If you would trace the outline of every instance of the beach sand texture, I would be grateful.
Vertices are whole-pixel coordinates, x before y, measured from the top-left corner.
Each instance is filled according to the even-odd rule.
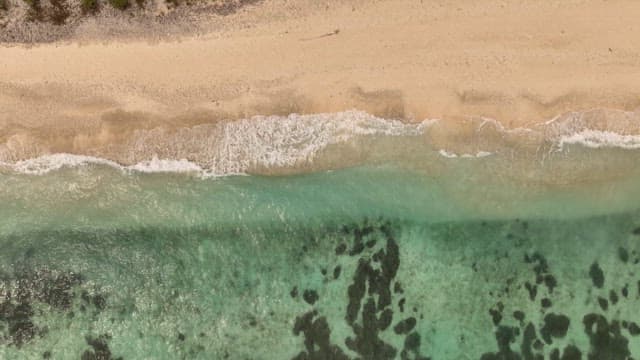
[[[429,1],[425,0],[294,2],[271,0],[246,6],[232,15],[215,17],[208,33],[169,35],[155,33],[137,38],[100,37],[96,24],[81,26],[64,41],[42,44],[4,43],[0,50],[0,142],[19,142],[30,151],[14,152],[14,158],[24,158],[48,152],[90,153],[109,157],[102,149],[106,143],[117,143],[137,129],[190,126],[257,115],[333,112],[356,109],[381,117],[417,121],[436,118],[455,126],[474,116],[495,119],[507,128],[531,127],[566,112],[602,108],[633,111],[640,103],[640,4],[634,1],[548,1],[537,3],[522,1]]]

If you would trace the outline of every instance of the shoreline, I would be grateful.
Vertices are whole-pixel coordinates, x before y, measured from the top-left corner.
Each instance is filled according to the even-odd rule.
[[[67,139],[72,151],[46,146],[52,134],[28,135],[12,135],[6,143],[0,145],[0,167],[6,174],[44,175],[66,168],[83,168],[87,166],[106,166],[124,173],[182,173],[204,178],[240,175],[279,176],[310,174],[359,167],[393,167],[429,178],[447,178],[466,168],[475,178],[469,186],[492,183],[496,177],[515,185],[540,189],[564,189],[591,184],[600,185],[638,177],[636,164],[640,157],[640,112],[626,112],[600,109],[582,113],[567,113],[534,128],[507,129],[494,119],[476,118],[457,124],[435,120],[412,123],[379,118],[361,111],[304,115],[291,114],[287,116],[257,116],[246,119],[180,128],[156,127],[108,136],[106,141],[100,142],[102,134],[85,134]]]
[[[192,160],[200,164],[196,132],[258,115],[271,116],[333,114],[356,109],[383,119],[397,119],[412,125],[427,119],[439,119],[441,126],[428,137],[431,148],[457,154],[476,154],[510,146],[534,153],[561,128],[546,133],[543,125],[561,114],[590,114],[580,129],[614,133],[623,142],[640,133],[640,41],[640,32],[635,31],[640,5],[632,1],[527,4],[514,0],[453,5],[434,1],[329,1],[324,7],[307,0],[287,7],[283,0],[267,0],[212,23],[208,33],[171,37],[159,42],[143,37],[136,39],[71,40],[28,47],[0,45],[0,145],[0,161],[18,161],[60,152],[100,157],[128,165],[151,159],[155,152],[159,158]],[[533,138],[503,135],[520,128],[541,129]],[[495,125],[477,135],[479,125],[488,119]],[[177,147],[182,141],[189,151]]]

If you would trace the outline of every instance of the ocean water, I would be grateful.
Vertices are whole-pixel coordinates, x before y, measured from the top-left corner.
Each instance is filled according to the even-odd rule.
[[[5,163],[0,175],[0,359],[628,359],[640,357],[640,168],[635,135],[580,128],[532,147],[509,143],[493,146],[486,136],[457,147],[442,149],[418,126],[400,131],[397,122],[368,131],[339,128],[323,125],[322,139],[303,133],[294,141],[262,150],[253,162],[233,157],[197,164],[181,159],[152,158],[128,167],[97,158],[61,155]],[[273,132],[264,143],[287,137]]]

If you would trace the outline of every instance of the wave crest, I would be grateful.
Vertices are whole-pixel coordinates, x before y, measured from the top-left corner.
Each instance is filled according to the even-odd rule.
[[[411,125],[397,120],[382,119],[357,110],[338,113],[305,115],[293,114],[285,117],[275,116],[255,116],[248,119],[184,128],[173,131],[161,128],[137,131],[129,142],[113,150],[113,157],[131,165],[123,165],[119,162],[99,157],[68,154],[50,154],[13,162],[0,162],[3,167],[25,174],[43,174],[63,168],[95,164],[111,166],[124,170],[149,173],[160,172],[178,172],[199,173],[209,176],[218,176],[242,174],[257,168],[290,167],[314,161],[320,151],[331,145],[345,143],[357,138],[380,136],[420,136],[431,122],[427,121]],[[3,151],[0,147],[0,160]]]
[[[31,148],[23,145],[27,159],[12,161],[10,142],[0,145],[0,166],[14,172],[26,174],[44,174],[67,167],[77,167],[92,164],[104,165],[130,172],[156,173],[161,172],[195,173],[207,176],[220,176],[250,173],[267,169],[295,169],[307,167],[328,156],[324,151],[334,145],[342,146],[341,151],[332,152],[328,167],[338,167],[365,162],[376,157],[399,162],[408,154],[416,161],[422,161],[431,154],[446,159],[495,157],[503,154],[526,153],[531,154],[560,152],[568,146],[581,146],[594,149],[605,148],[640,149],[640,112],[598,109],[588,111],[566,113],[530,128],[508,128],[496,120],[480,117],[461,122],[430,120],[414,123],[379,118],[361,111],[304,115],[294,114],[287,116],[255,116],[251,118],[182,128],[172,130],[161,127],[135,130],[132,137],[123,144],[111,147],[105,156],[98,152],[96,156],[65,154],[42,154],[35,142]],[[350,157],[353,153],[363,153],[361,157]],[[374,153],[394,153],[385,157]]]

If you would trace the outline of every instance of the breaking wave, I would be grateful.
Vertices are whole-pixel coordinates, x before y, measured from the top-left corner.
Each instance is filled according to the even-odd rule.
[[[69,154],[50,154],[24,160],[0,162],[1,166],[20,173],[39,175],[63,168],[94,164],[111,166],[122,170],[149,173],[167,172],[198,173],[208,176],[238,175],[258,167],[290,167],[305,162],[312,162],[319,152],[331,145],[345,143],[357,138],[380,136],[420,136],[432,121],[425,121],[414,125],[395,120],[382,119],[357,110],[340,113],[304,115],[292,114],[286,117],[274,116],[260,116],[217,124],[201,125],[169,132],[164,129],[138,130],[131,142],[120,147],[128,153],[124,156],[133,165],[122,165],[118,162],[99,157]]]
[[[523,145],[539,149],[544,147],[560,153],[569,145],[595,149],[604,148],[640,149],[640,112],[599,109],[581,112],[570,112],[529,128],[506,128],[498,121],[481,117],[471,118],[463,124],[436,120],[426,120],[415,124],[381,118],[359,111],[305,115],[293,114],[286,116],[257,116],[239,120],[181,128],[174,131],[158,128],[137,130],[127,143],[118,145],[107,157],[61,153],[47,154],[11,161],[7,154],[11,150],[7,144],[0,144],[0,168],[23,174],[40,175],[64,168],[85,166],[93,164],[110,166],[126,172],[155,173],[192,173],[210,177],[245,174],[261,168],[291,168],[315,162],[322,152],[333,145],[347,145],[352,147],[342,151],[383,152],[390,148],[371,146],[378,142],[393,141],[392,149],[408,147],[419,157],[426,156],[425,151],[445,159],[494,157]],[[358,140],[369,140],[369,147],[358,148]],[[341,157],[334,154],[339,165]],[[448,132],[441,129],[449,128]]]

